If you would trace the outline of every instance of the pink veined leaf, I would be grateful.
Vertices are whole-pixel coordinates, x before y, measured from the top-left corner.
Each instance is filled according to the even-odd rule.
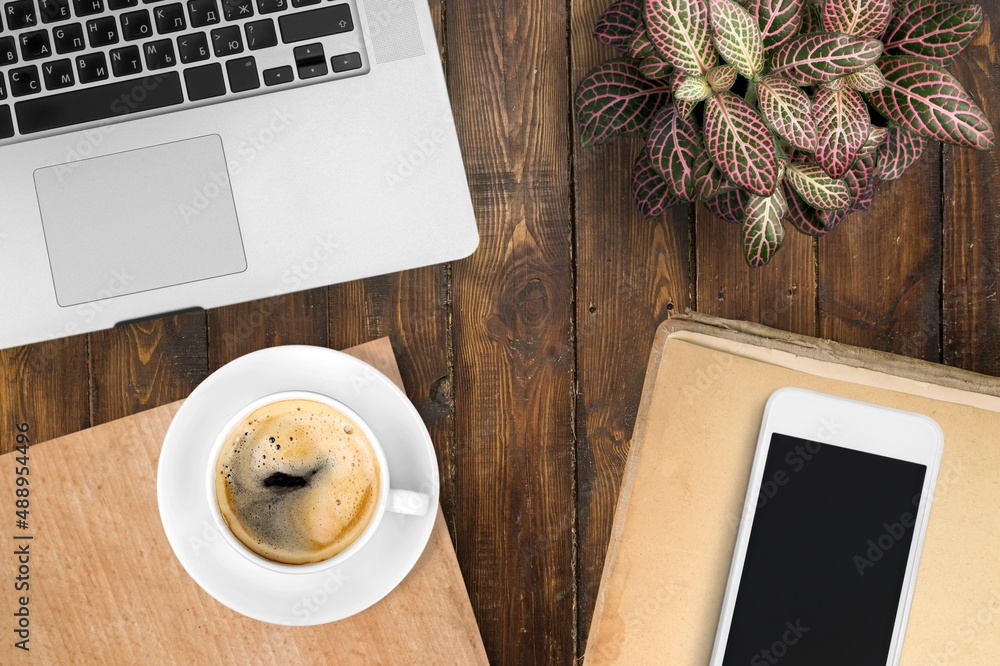
[[[806,0],[749,0],[746,6],[748,11],[755,19],[761,32],[765,50],[769,50],[777,46],[798,33],[801,27]]]
[[[667,208],[681,202],[678,198],[673,197],[665,181],[660,173],[652,164],[645,146],[644,146],[637,158],[633,169],[632,180],[632,192],[634,203],[643,216],[649,218],[658,216]]]
[[[823,25],[826,31],[848,34],[863,37],[876,38],[881,37],[889,21],[893,9],[892,0],[826,0],[823,6]]]
[[[577,89],[575,103],[576,116],[581,128],[581,143],[585,146],[594,145],[607,141],[617,134],[636,135],[643,133],[657,107],[669,98],[669,89],[646,79],[632,61],[627,59],[618,59],[605,62],[595,68],[582,80]]]
[[[648,35],[644,22],[640,22],[635,31],[628,42],[628,54],[638,61],[657,54],[654,46]]]
[[[885,49],[887,55],[910,55],[938,61],[945,65],[950,64],[959,53],[967,46],[983,23],[982,7],[974,3],[957,4],[952,0],[926,0],[922,2],[905,2],[890,22],[884,37]]]
[[[817,216],[821,221],[828,234],[831,231],[837,226],[849,215],[854,211],[850,208],[847,208],[834,211],[817,211]]]
[[[753,268],[759,267],[769,262],[783,244],[785,233],[781,220],[788,210],[787,204],[781,188],[777,188],[769,198],[751,194],[745,206],[743,226],[742,224],[744,257],[748,265]]]
[[[748,199],[748,195],[740,189],[735,189],[718,193],[714,198],[710,199],[705,202],[708,209],[717,216],[726,221],[735,224],[742,224],[744,217],[744,213],[745,205]]]
[[[764,62],[764,50],[762,37],[756,21],[744,8],[732,0],[710,0],[710,20],[713,33],[715,48],[725,61],[736,67],[740,74],[747,78],[752,78],[763,70]]]
[[[822,88],[816,92],[813,102],[813,117],[816,124],[817,140],[815,155],[817,162],[834,178],[840,178],[850,167],[868,137],[871,123],[865,103],[858,93],[847,87],[835,91]]]
[[[845,175],[843,180],[847,185],[851,201],[851,210],[869,210],[873,202],[875,179],[874,175],[875,167],[875,158],[871,155],[866,155],[858,158]]]
[[[602,43],[606,45],[614,45],[627,42],[634,32],[637,26],[642,19],[642,0],[617,0],[602,13],[597,22],[594,29],[594,35]]]
[[[886,80],[885,88],[868,95],[869,102],[880,114],[894,123],[905,126],[923,136],[941,141],[983,150],[993,149],[995,142],[994,130],[983,112],[975,103],[958,80],[939,65],[908,56],[885,56],[879,60],[879,66]]]
[[[647,78],[651,80],[658,80],[667,78],[674,70],[672,66],[657,55],[653,55],[642,60],[639,67],[641,73]]]
[[[869,65],[868,67],[848,75],[843,80],[848,86],[857,91],[865,93],[874,92],[882,89],[885,84],[885,80],[881,72],[876,65]]]
[[[885,141],[877,147],[877,164],[874,176],[880,180],[895,180],[901,177],[904,171],[916,161],[922,153],[926,142],[923,137],[900,126],[891,126]]]
[[[768,196],[773,192],[778,180],[778,165],[775,146],[770,133],[756,109],[741,98],[730,92],[719,92],[705,101],[704,143],[714,162],[718,165],[729,181],[751,193]]]
[[[680,117],[683,118],[687,118],[691,113],[698,102],[694,102],[682,100],[675,100],[674,104]]]
[[[874,155],[877,149],[886,138],[888,134],[888,129],[886,128],[873,125],[870,129],[869,136],[859,152],[859,156],[870,155]]]
[[[733,65],[726,64],[717,66],[710,70],[704,77],[711,87],[713,91],[718,92],[730,89],[736,81],[737,71]]]
[[[704,100],[714,92],[709,84],[703,77],[697,76],[685,75],[677,84],[673,91],[674,98],[687,101],[698,102]]]
[[[645,15],[647,31],[652,42],[661,55],[676,68],[689,74],[702,75],[716,64],[716,56],[712,43],[709,27],[707,0],[646,0]]]
[[[652,164],[663,176],[672,194],[686,201],[692,201],[696,198],[694,171],[695,159],[700,150],[699,129],[696,121],[692,117],[682,118],[673,105],[665,105],[656,115],[651,123],[647,147]]]
[[[847,184],[843,180],[830,177],[817,163],[790,163],[787,168],[786,179],[809,206],[819,210],[834,210],[848,207],[851,203]]]
[[[801,13],[801,26],[797,34],[803,35],[823,32],[824,30],[822,23],[821,11],[818,5],[814,4],[811,0],[804,0],[803,7]]]
[[[882,44],[879,40],[862,38],[842,34],[821,33],[801,35],[790,39],[774,50],[771,57],[771,74],[783,74],[799,86],[829,81],[862,69],[876,62],[882,51]]]
[[[807,235],[817,237],[825,235],[829,230],[826,226],[826,221],[820,217],[819,212],[806,204],[791,186],[786,178],[782,184],[788,207],[788,211],[784,219],[794,227],[799,232]]]
[[[765,120],[774,132],[797,148],[810,152],[815,151],[817,137],[815,123],[812,117],[812,103],[806,93],[787,79],[779,76],[762,78],[758,86],[758,106]]]
[[[694,165],[694,182],[695,198],[699,200],[709,200],[715,197],[726,184],[725,178],[718,166],[712,161],[708,151],[701,146],[695,158]]]

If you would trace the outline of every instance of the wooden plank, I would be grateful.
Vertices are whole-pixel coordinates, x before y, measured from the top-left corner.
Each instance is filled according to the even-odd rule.
[[[940,148],[936,143],[929,143],[923,155],[899,180],[877,184],[873,209],[850,216],[827,236],[819,240],[818,299],[821,336],[841,342],[935,361],[939,360],[940,338],[941,225]]]
[[[206,324],[205,312],[193,312],[150,320],[90,334],[91,401],[94,425],[130,415],[186,397],[208,375]]]
[[[481,246],[470,259],[455,263],[453,273],[455,362],[456,526],[460,562],[491,662],[504,664],[569,663],[574,659],[573,491],[573,384],[571,231],[568,167],[569,118],[566,3],[489,0],[448,5],[447,32],[450,89],[481,234]]]
[[[291,294],[218,308],[208,311],[209,344],[208,349],[208,367],[212,371],[238,357],[262,348],[288,344],[306,344],[327,346],[327,308],[325,287]]]
[[[696,212],[697,307],[699,311],[726,318],[752,321],[796,333],[811,335],[816,333],[816,304],[815,255],[811,238],[797,232],[787,224],[784,245],[766,266],[754,269],[747,266],[743,257],[741,228],[737,225],[728,223],[715,216],[703,205],[698,205]]]
[[[1000,302],[998,298],[1000,268],[1000,150],[987,153],[949,146],[944,148],[944,191],[943,342],[943,359],[945,363],[989,374],[1000,374],[1000,355],[997,350],[1000,339]],[[1000,5],[994,2],[982,2],[986,18],[983,27],[969,48],[950,68],[980,104],[996,129],[1000,127],[1000,84],[996,76],[1000,53],[997,33],[1000,29]]]
[[[577,371],[576,416],[577,460],[577,616],[578,648],[582,656],[599,585],[618,494],[642,388],[647,354],[659,323],[672,313],[683,311],[689,307],[690,275],[689,207],[679,205],[656,219],[646,220],[633,207],[630,190],[632,164],[641,142],[621,140],[583,149],[576,134],[572,143],[576,276],[575,320]],[[601,45],[591,34],[594,23],[607,4],[606,0],[590,0],[572,3],[571,30],[571,84],[574,88],[592,67],[615,55],[613,49]]]
[[[91,421],[90,414],[86,336],[82,335],[0,351],[0,454],[14,450],[22,428],[31,444],[47,440],[88,427]]]
[[[341,349],[382,337],[390,338],[408,396],[418,409],[434,441],[441,475],[441,503],[450,526],[453,520],[452,397],[450,358],[448,266],[433,266],[425,268],[330,287],[328,292],[329,314],[329,347]]]

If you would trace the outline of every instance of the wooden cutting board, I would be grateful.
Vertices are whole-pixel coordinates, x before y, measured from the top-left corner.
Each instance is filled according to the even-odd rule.
[[[157,463],[163,437],[181,402],[177,402],[29,448],[30,508],[27,531],[15,526],[16,452],[0,456],[0,501],[4,509],[0,569],[3,573],[0,597],[0,663],[158,663],[181,664],[268,663],[305,664],[487,664],[487,658],[441,509],[427,547],[411,574],[387,597],[361,614],[336,623],[311,627],[278,627],[244,617],[215,601],[188,576],[174,556],[161,526],[156,499]],[[402,387],[402,381],[388,340],[384,338],[345,351],[372,364]],[[27,596],[30,627],[29,653],[15,647],[19,596]],[[29,543],[28,592],[13,589],[19,566],[14,550]],[[14,534],[34,537],[15,541]]]

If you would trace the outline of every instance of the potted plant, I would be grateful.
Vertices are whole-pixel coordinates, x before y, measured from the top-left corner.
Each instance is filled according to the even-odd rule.
[[[618,56],[594,68],[579,85],[574,106],[584,146],[601,143],[617,135],[645,137],[645,143],[634,164],[632,188],[635,205],[648,218],[677,203],[702,201],[721,218],[742,225],[744,254],[749,266],[763,266],[783,244],[785,223],[813,237],[827,234],[852,212],[871,208],[875,181],[897,179],[920,155],[928,138],[986,151],[995,147],[994,131],[985,115],[947,67],[972,39],[984,20],[980,6],[951,0],[684,0],[617,0],[599,17],[595,37],[616,49]]]

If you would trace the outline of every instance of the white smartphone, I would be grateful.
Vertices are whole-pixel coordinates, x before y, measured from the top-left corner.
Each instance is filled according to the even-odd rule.
[[[882,666],[899,664],[905,629],[944,444],[942,429],[930,417],[794,388],[784,388],[771,395],[765,409],[710,665],[715,666],[796,666]]]

